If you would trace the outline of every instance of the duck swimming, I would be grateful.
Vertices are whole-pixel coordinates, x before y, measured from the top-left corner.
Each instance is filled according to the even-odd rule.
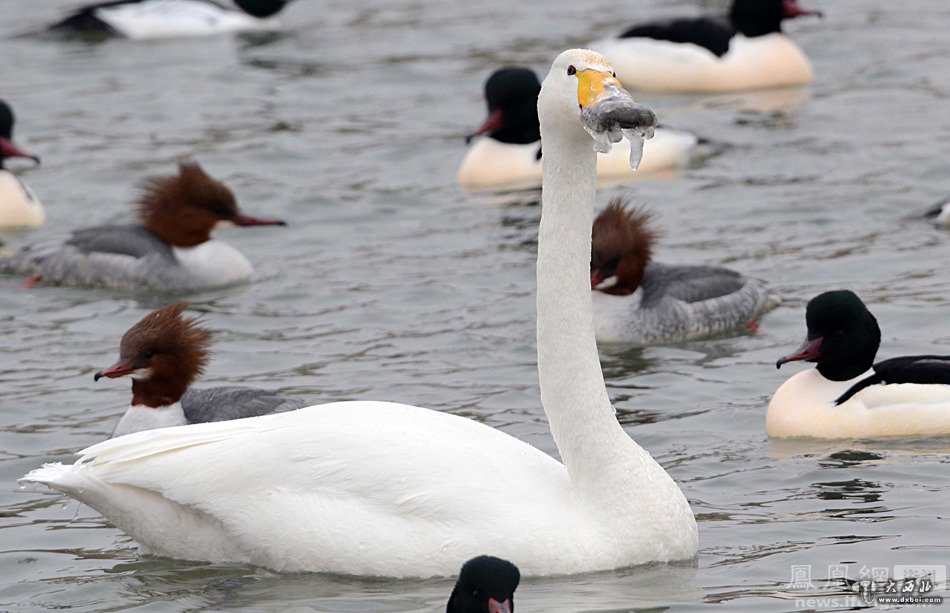
[[[0,100],[0,229],[27,228],[37,227],[45,222],[46,214],[35,194],[21,181],[4,167],[4,159],[16,157],[28,158],[39,164],[39,157],[26,152],[14,145],[12,135],[15,119],[12,109],[4,100]]]
[[[701,339],[750,327],[757,318],[777,305],[777,300],[762,281],[749,278],[727,268],[709,266],[660,264],[652,261],[653,243],[657,235],[649,228],[650,212],[629,207],[623,198],[614,198],[593,222],[590,272],[593,295],[594,328],[598,342],[622,342],[643,345]]]
[[[882,338],[878,323],[858,296],[848,289],[824,292],[809,301],[806,310],[807,335],[805,343],[793,353],[778,360],[777,368],[788,362],[802,360],[816,363],[816,368],[797,373],[780,386],[769,403],[766,419],[766,429],[769,436],[778,438],[807,437],[830,439],[905,436],[929,437],[950,435],[950,356],[924,355],[897,357],[873,363]]]
[[[634,25],[618,36],[592,43],[592,48],[612,58],[619,77],[628,87],[648,91],[675,93],[721,92],[805,85],[812,81],[813,75],[810,63],[797,45],[782,32],[782,21],[806,15],[821,15],[818,11],[804,9],[794,0],[733,0],[727,18],[712,17],[682,18]]]
[[[127,376],[132,379],[132,399],[130,407],[120,420],[111,436],[115,437],[143,430],[179,425],[229,420],[293,410],[305,405],[300,401],[282,396],[274,392],[250,387],[232,386],[197,389],[189,387],[202,372],[207,362],[210,333],[197,325],[197,319],[184,317],[186,303],[176,303],[155,310],[129,329],[121,338],[120,359],[113,365],[96,373],[95,380]]]
[[[277,22],[268,19],[283,9],[289,0],[233,0],[240,10],[231,9],[213,0],[114,0],[81,7],[49,28],[53,32],[64,34],[87,35],[104,37],[113,36],[136,40],[205,36],[226,33],[273,29],[277,27]]]
[[[10,255],[0,257],[0,272],[28,275],[36,282],[142,291],[183,291],[226,286],[249,281],[253,272],[252,264],[239,252],[225,243],[212,239],[210,233],[219,222],[230,222],[238,226],[285,225],[283,221],[255,218],[241,214],[233,194],[223,183],[210,177],[195,163],[181,163],[177,175],[148,179],[138,207],[139,224],[95,226],[74,231],[65,239],[27,246]]]
[[[458,562],[487,550],[517,563],[526,575],[557,575],[613,569],[647,562],[690,559],[699,548],[696,522],[685,496],[664,469],[622,429],[607,395],[593,333],[589,273],[595,182],[595,150],[626,133],[636,139],[656,126],[653,112],[634,103],[614,77],[608,58],[585,50],[568,50],[557,57],[544,83],[538,105],[546,154],[538,260],[538,364],[542,403],[562,462],[501,431],[457,415],[389,402],[358,401],[324,404],[272,415],[138,432],[84,449],[74,465],[49,464],[28,474],[22,481],[43,483],[94,508],[151,553],[185,559],[254,564],[284,571],[316,571],[388,577],[448,576],[457,572]]]
[[[481,555],[467,561],[462,567],[446,608],[446,613],[511,613],[514,609],[514,593],[520,581],[520,571],[513,563],[493,556]]]
[[[528,189],[540,186],[542,153],[537,106],[537,101],[541,86],[535,71],[522,67],[506,67],[496,71],[486,80],[485,97],[488,109],[488,120],[465,140],[473,142],[460,165],[458,173],[458,186],[474,191]],[[645,141],[640,165],[635,172],[629,164],[629,142],[625,141],[615,144],[611,151],[597,156],[597,178],[602,181],[617,181],[645,178],[686,166],[697,143],[697,138],[688,132],[658,127],[653,138]]]

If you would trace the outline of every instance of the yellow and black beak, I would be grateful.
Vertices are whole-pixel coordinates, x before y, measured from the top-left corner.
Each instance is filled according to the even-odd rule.
[[[620,82],[613,73],[590,68],[577,71],[578,91],[578,101],[581,109],[593,107],[604,99],[616,96],[625,96],[629,98],[629,94],[624,90]]]

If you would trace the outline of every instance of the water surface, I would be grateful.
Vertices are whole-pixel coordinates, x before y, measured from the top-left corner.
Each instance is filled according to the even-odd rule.
[[[18,110],[17,140],[43,157],[43,166],[21,174],[41,197],[52,218],[42,230],[4,239],[15,244],[85,225],[126,220],[141,178],[171,172],[177,159],[191,156],[232,187],[247,213],[287,218],[288,228],[222,229],[217,234],[246,253],[259,269],[253,285],[190,297],[214,333],[214,353],[204,384],[244,382],[324,401],[375,398],[416,404],[472,417],[556,454],[538,399],[534,341],[534,245],[539,210],[533,196],[500,203],[464,193],[453,185],[465,135],[485,118],[480,93],[484,77],[503,63],[522,63],[543,71],[560,50],[589,41],[641,16],[723,8],[723,2],[675,0],[514,3],[492,0],[456,4],[432,0],[298,1],[286,9],[282,34],[144,43],[121,41],[91,44],[15,36],[53,20],[79,2],[0,0],[3,95]],[[525,582],[518,592],[518,611],[697,610],[789,611],[808,590],[790,588],[793,566],[810,566],[814,595],[839,598],[818,606],[833,611],[851,606],[839,581],[826,585],[836,566],[858,580],[863,569],[947,563],[948,441],[772,443],[764,435],[765,403],[780,383],[803,365],[772,366],[804,336],[803,304],[820,291],[849,286],[866,299],[885,332],[882,357],[913,353],[948,353],[950,338],[950,235],[914,217],[950,191],[948,87],[950,4],[910,0],[808,0],[826,19],[793,22],[788,29],[814,62],[817,81],[805,91],[749,96],[643,96],[665,122],[711,139],[720,153],[675,178],[600,191],[599,203],[622,191],[657,211],[660,262],[723,264],[770,281],[784,300],[754,335],[646,349],[603,347],[608,389],[626,429],[679,481],[699,520],[701,547],[695,562]],[[0,277],[0,610],[200,609],[409,612],[441,610],[452,585],[449,580],[389,581],[306,574],[283,575],[256,568],[188,563],[142,556],[126,537],[89,509],[39,489],[20,490],[14,479],[46,461],[68,461],[76,450],[107,437],[129,400],[127,381],[92,381],[92,373],[114,361],[120,333],[165,299],[65,288],[19,289],[19,279]]]

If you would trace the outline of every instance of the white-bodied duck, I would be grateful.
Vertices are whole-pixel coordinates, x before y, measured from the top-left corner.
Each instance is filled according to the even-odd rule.
[[[46,214],[39,200],[27,186],[9,171],[4,168],[4,159],[16,157],[28,158],[39,164],[39,157],[26,152],[14,145],[12,136],[15,120],[13,110],[4,100],[0,100],[0,230],[37,227],[45,222]]]
[[[613,569],[647,562],[691,559],[698,550],[697,526],[688,502],[671,476],[621,428],[607,394],[593,332],[589,268],[595,187],[595,151],[627,134],[649,133],[657,120],[650,110],[635,104],[614,77],[608,58],[586,50],[569,50],[558,56],[544,82],[539,100],[541,131],[546,149],[538,257],[537,332],[541,401],[562,462],[501,431],[465,417],[401,404],[366,401],[330,403],[273,415],[147,431],[112,439],[81,451],[75,465],[50,464],[27,475],[23,481],[44,483],[91,506],[152,553],[178,558],[255,564],[275,569],[394,577],[447,576],[457,572],[458,562],[486,551],[517,562],[526,575],[557,575]]]
[[[722,92],[806,85],[812,81],[813,75],[811,64],[798,46],[782,32],[782,21],[805,15],[821,15],[816,11],[801,8],[795,0],[734,0],[726,18],[714,17],[682,18],[637,24],[615,37],[594,42],[591,47],[614,60],[618,75],[628,87],[648,91],[674,93]]]
[[[282,221],[251,217],[240,213],[231,189],[208,175],[195,163],[181,163],[177,175],[148,179],[138,207],[139,223],[90,227],[74,231],[65,238],[27,246],[12,254],[0,257],[0,272],[29,276],[31,286],[37,282],[141,291],[176,292],[226,286],[249,281],[254,269],[245,256],[229,245],[211,238],[211,232],[220,221],[240,226],[285,225]]]
[[[520,581],[520,571],[516,565],[506,560],[487,555],[481,555],[467,561],[462,567],[446,607],[446,613],[511,613],[514,609],[514,593]]]
[[[816,367],[796,374],[779,387],[769,403],[766,420],[766,429],[769,436],[778,438],[803,437],[830,439],[857,438],[950,436],[950,356],[924,355],[897,357],[873,363],[882,338],[878,323],[858,296],[849,290],[837,290],[823,293],[810,300],[806,309],[807,337],[803,345],[793,353],[778,360],[776,367],[788,362],[802,360],[816,363]]]
[[[540,137],[537,103],[541,85],[534,71],[523,67],[507,67],[495,71],[486,81],[484,93],[489,115],[484,124],[466,139],[471,145],[460,165],[457,178],[459,186],[474,191],[495,191],[534,188],[541,185],[542,148]],[[620,182],[635,179],[656,177],[661,173],[673,171],[687,165],[697,144],[697,138],[688,132],[666,128],[657,128],[654,137],[644,142],[640,166],[634,172],[629,163],[629,141],[620,141],[609,152],[597,155],[597,176],[599,181]]]
[[[50,27],[51,31],[62,34],[104,37],[119,37],[136,40],[205,36],[227,33],[275,29],[279,25],[271,17],[283,9],[290,0],[233,0],[240,10],[232,9],[214,0],[114,0],[81,7]]]

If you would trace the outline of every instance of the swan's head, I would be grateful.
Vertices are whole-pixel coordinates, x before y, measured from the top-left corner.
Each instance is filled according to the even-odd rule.
[[[623,197],[614,197],[594,221],[592,228],[592,247],[590,269],[592,289],[613,295],[630,295],[639,287],[652,254],[652,245],[657,233],[648,226],[652,215],[649,210],[631,207]]]
[[[493,556],[483,555],[468,560],[462,567],[446,608],[446,613],[512,613],[514,609],[514,593],[520,581],[520,570],[511,562]]]
[[[624,135],[632,140],[652,137],[657,122],[655,114],[649,109],[636,103],[617,78],[611,62],[606,56],[585,49],[573,49],[561,53],[555,60],[550,71],[542,84],[538,107],[543,142],[546,134],[586,139],[596,151],[605,152]],[[632,150],[631,165],[635,168],[639,161],[639,147],[631,147],[637,152],[636,159]]]
[[[94,379],[129,376],[133,381],[133,404],[154,407],[166,406],[178,401],[190,385],[202,372],[208,360],[210,333],[199,325],[197,319],[185,317],[184,312],[187,307],[186,303],[175,303],[153,311],[128,330],[121,339],[119,351],[119,360],[111,366],[96,373]]]

